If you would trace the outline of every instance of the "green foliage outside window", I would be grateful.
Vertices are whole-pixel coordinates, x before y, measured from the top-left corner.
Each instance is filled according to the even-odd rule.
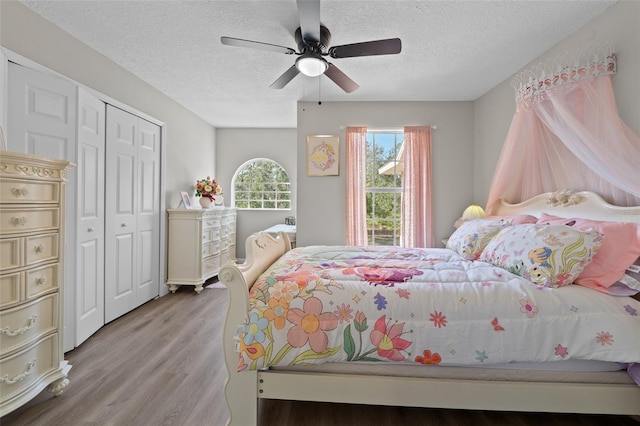
[[[380,245],[395,246],[400,245],[402,179],[402,156],[400,155],[403,139],[403,133],[367,133],[366,170],[366,199],[368,243],[372,245]]]
[[[289,176],[284,169],[277,163],[271,160],[265,159],[254,159],[244,164],[236,173],[234,180],[234,193],[235,207],[245,209],[283,209],[287,210],[291,208],[291,196]]]

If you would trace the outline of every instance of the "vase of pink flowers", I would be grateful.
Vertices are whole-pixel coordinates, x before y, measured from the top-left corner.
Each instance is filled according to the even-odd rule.
[[[211,177],[207,176],[206,179],[202,179],[197,181],[194,187],[195,189],[195,196],[200,198],[199,202],[202,208],[208,209],[215,202],[217,197],[222,201],[222,189],[215,179],[211,179]]]

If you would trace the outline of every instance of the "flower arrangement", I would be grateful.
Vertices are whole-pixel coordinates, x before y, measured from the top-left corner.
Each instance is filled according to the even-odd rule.
[[[196,182],[195,187],[196,192],[195,197],[204,197],[208,198],[212,201],[216,200],[215,199],[215,195],[222,195],[222,189],[217,183],[216,179],[212,179],[207,175],[206,179],[202,179]]]

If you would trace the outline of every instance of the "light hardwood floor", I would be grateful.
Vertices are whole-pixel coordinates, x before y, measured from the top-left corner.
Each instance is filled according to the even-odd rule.
[[[70,373],[70,384],[60,397],[52,397],[46,390],[28,404],[0,419],[1,426],[39,426],[158,425],[213,426],[224,425],[227,417],[223,388],[226,376],[221,347],[221,326],[226,308],[226,290],[206,289],[199,295],[185,287],[172,294],[154,300],[105,326],[83,344],[66,355],[73,367]],[[628,417],[554,414],[516,413],[428,409],[279,401],[260,401],[260,426],[320,426],[329,425],[367,426],[428,425],[448,426],[461,425],[511,425],[518,426],[561,425],[592,426],[601,425],[636,426],[640,424]]]

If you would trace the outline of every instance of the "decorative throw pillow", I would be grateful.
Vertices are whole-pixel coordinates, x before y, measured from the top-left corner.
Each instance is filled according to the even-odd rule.
[[[602,236],[595,230],[584,231],[563,225],[524,224],[505,228],[489,242],[479,259],[490,263],[527,279],[538,285],[548,287],[561,287],[571,284],[590,262],[602,243]]]
[[[594,229],[603,235],[604,240],[593,260],[576,279],[575,283],[607,293],[611,293],[607,289],[615,283],[625,274],[625,270],[632,265],[640,255],[640,225],[633,223],[627,223],[600,221],[577,218],[563,218],[543,213],[537,223],[558,225],[562,224],[583,230],[588,229]]]
[[[454,251],[459,254],[464,258],[470,260],[474,260],[478,259],[483,250],[489,241],[501,230],[509,225],[502,221],[498,221],[479,219],[466,221],[449,237],[446,247]]]

